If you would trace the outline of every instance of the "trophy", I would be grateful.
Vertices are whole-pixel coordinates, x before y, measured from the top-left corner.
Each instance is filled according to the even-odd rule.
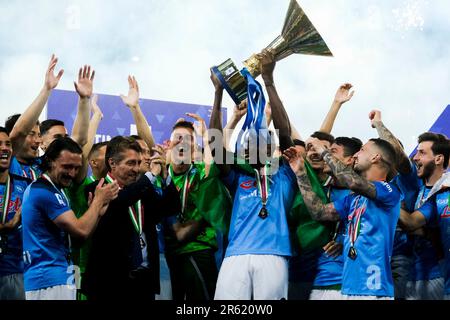
[[[285,19],[281,35],[271,42],[266,48],[273,53],[276,62],[294,53],[313,55],[332,56],[332,54],[325,42],[299,5],[295,0],[291,0]],[[211,69],[227,91],[237,105],[247,97],[247,87],[246,80],[230,58],[218,66],[212,67]],[[260,62],[254,53],[251,57],[243,62],[244,66],[252,76],[254,78],[261,74]]]

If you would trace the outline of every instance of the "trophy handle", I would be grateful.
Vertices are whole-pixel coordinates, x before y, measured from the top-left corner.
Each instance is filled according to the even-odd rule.
[[[256,56],[256,54],[251,54],[253,55],[243,62],[244,65],[252,76],[254,78],[255,78],[261,74],[261,65],[260,61]]]
[[[219,70],[217,66],[215,66],[211,68],[211,70],[221,83],[223,87],[228,93],[237,106],[241,102],[238,97],[235,93],[230,87],[220,71]]]

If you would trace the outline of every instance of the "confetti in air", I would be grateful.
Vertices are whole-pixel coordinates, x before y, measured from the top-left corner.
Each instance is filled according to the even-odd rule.
[[[392,13],[394,17],[394,25],[392,25],[392,28],[397,31],[404,32],[416,30],[422,31],[424,27],[425,21],[422,14],[424,7],[428,5],[428,1],[420,0],[412,0],[408,1],[404,1],[401,6],[392,10]]]

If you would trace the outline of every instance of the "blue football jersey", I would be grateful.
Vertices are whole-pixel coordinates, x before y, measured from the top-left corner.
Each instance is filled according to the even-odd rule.
[[[446,295],[450,294],[450,208],[449,210],[450,202],[450,191],[448,188],[446,191],[437,193],[426,202],[419,210],[425,217],[428,223],[432,224],[436,223],[439,225],[442,244],[444,251],[444,267],[442,271],[445,281],[445,293]]]
[[[354,244],[356,255],[355,259],[348,257],[351,246],[351,235],[347,234],[344,240],[344,264],[342,286],[342,293],[348,295],[361,295],[394,297],[394,289],[390,261],[392,254],[395,229],[400,213],[400,205],[401,195],[396,186],[385,182],[373,182],[376,188],[376,198],[372,199],[353,193],[333,203],[342,220],[347,221],[346,231],[349,231],[350,224],[354,224],[357,217],[360,216],[359,234]],[[359,226],[355,225],[356,231]]]
[[[314,280],[314,287],[324,287],[334,285],[338,285],[342,283],[342,278],[344,262],[344,257],[342,254],[337,257],[331,257],[327,255],[323,249],[321,249],[321,254],[318,260],[317,273]],[[350,190],[348,189],[339,188],[331,187],[329,197],[332,202],[337,201],[344,198],[350,194]],[[337,230],[336,242],[343,243],[345,235],[345,227],[344,220],[340,222],[339,230]]]
[[[443,277],[439,263],[437,252],[432,243],[431,240],[421,236],[413,236],[413,241],[414,263],[412,272],[409,280],[416,281],[431,280]],[[416,210],[420,208],[431,190],[431,187],[427,187],[423,185],[420,190],[415,205]],[[438,227],[435,221],[427,226],[430,228],[438,229]]]
[[[289,230],[287,222],[287,214],[292,206],[295,194],[298,189],[295,175],[288,164],[283,162],[275,173],[269,176],[269,188],[267,204],[267,209],[268,215],[264,220],[259,216],[262,206],[262,201],[258,189],[255,175],[233,168],[224,181],[234,197],[229,234],[229,243],[225,253],[225,257],[236,255],[254,254],[269,255],[291,256],[291,247],[289,235]]]
[[[22,244],[22,224],[20,223],[17,227],[12,230],[5,231],[0,234],[2,238],[2,252],[0,255],[0,277],[12,274],[23,273]],[[30,182],[28,179],[11,174],[10,176],[12,187],[11,194],[7,208],[7,215],[5,218],[5,223],[6,223],[12,220],[21,206],[24,192]],[[0,184],[0,207],[4,208],[5,196],[6,184]]]
[[[9,171],[13,174],[19,176],[25,177],[33,181],[40,177],[42,173],[42,172],[39,166],[41,162],[41,158],[36,158],[31,161],[28,163],[20,163],[14,155],[11,159],[10,167]]]
[[[423,184],[422,180],[417,176],[417,168],[411,161],[410,164],[411,170],[409,174],[397,174],[391,183],[395,183],[399,189],[402,195],[402,202],[405,209],[410,212],[414,211],[414,208],[418,193]],[[413,256],[413,241],[406,231],[397,226],[395,234],[394,243],[393,256],[400,255],[409,256]]]
[[[71,210],[68,202],[64,195],[43,178],[40,178],[27,187],[23,199],[22,211],[24,263],[25,263],[24,282],[26,291],[36,290],[59,285],[73,284],[71,264],[69,257],[69,247],[67,234],[52,221],[62,214]]]

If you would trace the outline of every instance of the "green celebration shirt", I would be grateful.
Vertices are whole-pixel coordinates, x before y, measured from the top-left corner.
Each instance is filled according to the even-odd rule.
[[[65,189],[66,194],[69,199],[71,208],[78,219],[87,211],[89,207],[87,199],[85,194],[85,190],[88,185],[96,181],[93,176],[89,176],[84,179],[81,184],[73,184],[68,188]],[[83,273],[86,267],[91,243],[92,242],[88,239],[81,244],[72,242],[71,254],[72,260],[74,264],[80,266],[80,272]]]
[[[205,163],[196,163],[192,165],[188,178],[192,182],[188,193],[186,208],[183,217],[185,221],[192,220],[198,220],[202,217],[209,225],[194,239],[186,243],[179,243],[172,234],[166,233],[165,237],[166,247],[166,253],[171,254],[181,254],[209,249],[217,250],[216,230],[218,230],[223,234],[227,234],[231,213],[231,198],[228,191],[220,180],[220,171],[214,163],[211,164],[208,176],[206,176]],[[173,175],[172,180],[174,184],[180,192],[180,199],[182,200],[183,187],[186,180],[185,174]]]
[[[320,222],[312,219],[300,192],[298,192],[294,200],[293,206],[289,216],[289,222],[291,230],[291,239],[294,250],[298,253],[300,253],[321,248],[329,242],[331,236],[335,229],[336,222]],[[313,189],[317,196],[321,199],[324,204],[330,202],[323,188],[323,184],[319,179],[317,175],[309,163],[305,160],[305,168]]]

